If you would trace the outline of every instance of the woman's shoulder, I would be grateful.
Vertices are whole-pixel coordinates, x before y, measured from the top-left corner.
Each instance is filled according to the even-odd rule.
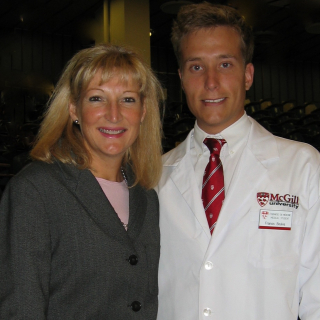
[[[34,161],[27,165],[10,180],[9,184],[31,184],[36,185],[51,184],[59,180],[63,180],[63,168],[69,165],[58,162],[48,163],[41,161]]]
[[[18,179],[33,178],[37,178],[41,177],[49,175],[48,174],[48,173],[56,171],[57,165],[57,163],[48,163],[41,161],[33,161],[27,165],[20,171],[16,174],[14,178]]]
[[[9,199],[13,199],[14,198],[16,202],[22,197],[30,196],[32,194],[39,194],[45,193],[50,190],[52,184],[52,180],[50,172],[55,165],[53,164],[48,164],[40,161],[36,161],[28,164],[14,176],[10,180],[7,184],[3,195],[2,200],[6,197]]]
[[[60,162],[47,163],[40,161],[34,161],[23,168],[20,172],[10,179],[6,187],[7,192],[12,191],[17,192],[25,192],[27,191],[32,192],[31,190],[40,194],[47,196],[56,192],[60,194],[63,190],[70,189],[74,189],[77,183],[79,174],[81,170],[72,165],[64,164]]]

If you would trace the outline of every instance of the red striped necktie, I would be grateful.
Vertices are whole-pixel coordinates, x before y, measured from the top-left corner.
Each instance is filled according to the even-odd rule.
[[[205,170],[203,179],[202,192],[202,199],[210,230],[211,235],[214,229],[220,212],[225,195],[224,190],[224,182],[223,169],[222,164],[220,160],[220,153],[222,146],[227,142],[222,139],[205,138],[204,142],[210,151],[210,155],[209,162]]]

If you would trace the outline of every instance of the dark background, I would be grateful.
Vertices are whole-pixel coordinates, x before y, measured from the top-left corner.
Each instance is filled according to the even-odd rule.
[[[37,131],[45,105],[66,62],[80,49],[93,45],[94,41],[88,34],[87,30],[95,25],[103,5],[101,0],[18,0],[14,1],[3,0],[0,6],[0,93],[0,187],[4,186],[8,179],[20,169],[27,160],[27,155]],[[238,9],[252,27],[255,37],[255,50],[254,54],[255,76],[254,84],[247,94],[246,107],[247,113],[254,117],[269,130],[280,136],[313,144],[316,148],[320,149],[319,109],[320,95],[320,20],[320,0],[222,0],[209,2],[233,6]],[[189,112],[181,89],[177,69],[177,65],[170,42],[170,30],[179,1],[172,1],[172,6],[162,6],[169,1],[161,0],[150,0],[151,56],[151,65],[164,86],[167,95],[164,122],[164,151],[169,150],[184,139],[194,123],[194,118]],[[171,13],[163,12],[172,9]]]

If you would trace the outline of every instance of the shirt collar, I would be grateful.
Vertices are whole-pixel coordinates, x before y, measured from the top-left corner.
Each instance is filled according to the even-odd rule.
[[[203,145],[203,141],[206,137],[218,139],[225,139],[227,143],[229,152],[231,154],[235,153],[240,147],[242,143],[248,136],[251,127],[251,123],[244,111],[244,115],[241,118],[231,125],[219,133],[214,135],[208,134],[198,127],[197,120],[194,127],[194,142],[197,154],[202,154],[206,148],[204,144]]]

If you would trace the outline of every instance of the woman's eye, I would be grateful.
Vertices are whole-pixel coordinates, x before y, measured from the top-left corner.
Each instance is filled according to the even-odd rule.
[[[89,101],[95,102],[96,101],[102,101],[101,97],[97,96],[91,96],[93,97],[89,97]]]
[[[135,102],[136,100],[134,98],[130,97],[126,97],[122,100],[127,103]]]

